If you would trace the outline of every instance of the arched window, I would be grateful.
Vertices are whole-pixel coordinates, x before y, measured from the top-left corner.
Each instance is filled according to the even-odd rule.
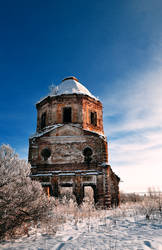
[[[41,152],[41,154],[45,161],[48,160],[48,159],[51,155],[51,150],[47,148],[44,148]]]
[[[46,125],[46,112],[44,112],[41,116],[41,129],[43,129]]]
[[[84,160],[87,164],[89,166],[90,163],[92,159],[91,157],[93,153],[92,149],[89,147],[87,147],[83,150]]]

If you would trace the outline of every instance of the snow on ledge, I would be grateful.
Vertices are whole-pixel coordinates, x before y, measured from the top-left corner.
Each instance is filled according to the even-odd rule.
[[[36,105],[40,103],[48,97],[50,96],[48,95],[47,95],[43,97],[38,101],[37,100]]]
[[[99,165],[104,167],[109,165],[108,162],[104,162]]]
[[[90,171],[79,171],[81,172],[73,171],[50,171],[47,173],[43,173],[31,174],[32,177],[50,176],[53,176],[57,174],[57,176],[75,176],[79,174],[79,175],[83,176],[92,175],[90,176],[95,175],[99,175],[103,173],[100,171],[92,170],[88,170]]]
[[[39,133],[36,133],[30,136],[29,139],[36,138],[41,136],[59,127],[61,127],[65,125],[63,124],[54,124],[56,125],[48,126],[46,127],[45,130]]]
[[[94,131],[86,129],[82,129],[84,130],[88,132],[89,132],[99,135],[100,138],[106,140],[106,136],[104,134]]]
[[[69,124],[57,124],[49,126],[46,127],[43,131],[38,133],[39,132],[37,132],[29,137],[29,139],[36,138],[40,137],[49,132],[50,132],[55,129],[63,126],[68,125],[79,128],[81,128],[83,127],[79,124],[67,123]],[[83,129],[85,131],[93,133],[97,135],[102,139],[106,140],[106,136],[105,135],[91,130]]]

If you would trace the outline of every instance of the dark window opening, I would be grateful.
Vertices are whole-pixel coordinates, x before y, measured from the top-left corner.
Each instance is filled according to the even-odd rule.
[[[64,108],[63,109],[63,123],[71,123],[71,107],[66,107]]]
[[[83,150],[84,160],[88,166],[89,166],[92,159],[91,157],[93,153],[92,149],[88,147],[87,147]]]
[[[47,148],[44,148],[41,152],[41,154],[45,161],[51,156],[51,150]]]
[[[43,129],[46,125],[46,113],[43,113],[41,117],[41,129]]]
[[[92,125],[97,126],[97,113],[95,112],[91,112],[90,115],[90,120]]]

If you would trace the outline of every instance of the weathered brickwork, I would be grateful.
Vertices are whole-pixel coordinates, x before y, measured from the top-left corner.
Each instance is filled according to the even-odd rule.
[[[37,132],[41,131],[41,117],[44,112],[48,113],[47,114],[46,121],[46,125],[49,126],[53,124],[62,124],[63,122],[63,108],[68,106],[72,108],[72,123],[81,124],[83,129],[85,129],[96,132],[100,133],[104,133],[103,130],[103,121],[102,106],[101,102],[90,97],[83,95],[71,94],[73,95],[68,95],[54,96],[45,98],[42,102],[40,102],[36,105],[37,109]],[[97,113],[97,124],[95,127],[90,121],[90,112],[92,111]]]
[[[83,121],[83,129],[88,129],[86,130],[94,131],[100,133],[104,133],[103,128],[103,120],[102,105],[100,101],[96,101],[96,100],[89,97],[88,98],[84,98],[82,99],[82,103]],[[92,111],[97,113],[97,126],[94,126],[90,121],[90,112]]]
[[[84,186],[92,186],[94,193],[94,200],[97,205],[101,207],[106,207],[117,206],[119,203],[119,189],[118,185],[120,179],[114,173],[108,163],[108,158],[107,141],[103,129],[102,105],[100,101],[87,95],[81,94],[61,94],[63,95],[49,96],[37,103],[37,133],[29,138],[29,161],[31,164],[31,175],[32,179],[39,180],[42,184],[48,194],[58,197],[60,194],[60,187],[72,187],[78,204],[81,204],[84,197]]]

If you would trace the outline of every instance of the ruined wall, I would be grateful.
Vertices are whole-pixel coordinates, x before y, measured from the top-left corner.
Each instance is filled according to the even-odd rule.
[[[101,102],[96,100],[89,97],[84,97],[82,101],[82,105],[83,111],[82,109],[83,115],[83,128],[88,130],[103,134],[104,134],[103,127],[103,119],[102,106]],[[97,114],[97,124],[95,127],[92,123],[91,125],[91,121],[90,114],[92,112],[96,112]]]
[[[51,96],[48,97],[40,103],[37,104],[37,132],[41,131],[41,118],[42,114],[46,112],[46,126],[49,126],[55,124],[62,124],[63,122],[63,108],[66,107],[71,107],[72,111],[72,122],[70,123],[76,123],[81,124],[83,128],[92,131],[103,134],[104,133],[103,128],[103,121],[102,106],[101,102],[88,96],[74,94],[72,95],[65,95],[50,97]],[[97,121],[96,125],[91,124],[91,120],[90,116],[91,112],[96,112],[97,116]]]
[[[72,123],[77,123],[81,124],[82,122],[82,107],[81,100],[80,96],[76,95],[68,96],[64,95],[66,96],[59,96],[52,101],[52,110],[54,114],[55,112],[55,118],[54,122],[57,123],[63,123],[63,108],[66,107],[71,107],[72,109]]]
[[[47,126],[51,125],[50,112],[51,114],[51,105],[49,101],[50,99],[48,98],[42,105],[38,106],[37,111],[37,131],[38,133],[41,129],[41,118],[42,114],[46,112],[47,116],[46,117],[46,124]]]
[[[119,205],[119,179],[113,172],[109,165],[108,168],[104,170],[99,172],[92,170],[91,173],[84,170],[82,171],[74,171],[70,168],[68,173],[61,170],[54,173],[45,175],[46,174],[39,175],[38,169],[37,172],[38,176],[33,174],[32,179],[40,181],[44,187],[49,187],[51,195],[58,197],[60,193],[60,187],[73,187],[73,192],[79,205],[81,203],[84,197],[84,187],[89,186],[93,187],[94,193],[94,201],[98,206],[102,208],[106,208],[115,207]],[[105,170],[109,172],[109,174],[105,174]]]
[[[101,102],[95,99],[85,95],[70,94],[66,95],[64,94],[59,96],[48,96],[37,104],[37,134],[30,138],[29,143],[29,155],[28,159],[31,164],[31,175],[32,179],[39,180],[46,190],[49,195],[59,196],[59,188],[63,186],[72,187],[78,203],[79,205],[82,201],[84,196],[84,186],[91,186],[94,191],[94,200],[102,207],[108,207],[118,205],[119,201],[119,186],[118,188],[119,179],[113,172],[108,164],[108,153],[106,136],[104,138],[102,106]],[[66,107],[71,107],[71,122],[67,123],[63,123],[63,109]],[[92,152],[89,159],[87,162],[84,151],[87,146]],[[46,114],[45,126],[41,128],[41,120],[44,113]],[[41,153],[46,150],[50,152],[50,156],[46,158]],[[95,114],[96,120],[95,124],[92,122],[92,114]]]
[[[119,192],[119,183],[120,179],[117,175],[116,176],[112,170],[111,169],[110,176],[111,179],[110,184],[111,200],[111,206],[114,206],[115,207],[119,205],[119,199],[120,201]]]
[[[74,95],[64,95],[53,97],[48,97],[41,103],[39,103],[36,105],[37,109],[37,131],[38,133],[41,129],[41,117],[44,112],[46,112],[46,126],[49,126],[55,124],[62,124],[63,122],[63,108],[66,107],[71,107],[72,111],[72,123],[75,123],[82,124],[83,119],[82,114],[82,96],[73,94]]]
[[[64,125],[63,127],[56,129],[48,134],[43,136],[39,138],[31,139],[30,142],[29,156],[29,160],[32,165],[45,164],[57,164],[84,163],[85,159],[83,154],[83,150],[87,147],[91,148],[93,153],[91,157],[91,164],[98,164],[107,161],[107,156],[106,141],[98,135],[93,135],[92,133],[88,134],[84,134],[82,129],[74,127],[68,125]],[[42,157],[41,153],[44,148],[47,148],[51,150],[51,156],[46,160]]]

